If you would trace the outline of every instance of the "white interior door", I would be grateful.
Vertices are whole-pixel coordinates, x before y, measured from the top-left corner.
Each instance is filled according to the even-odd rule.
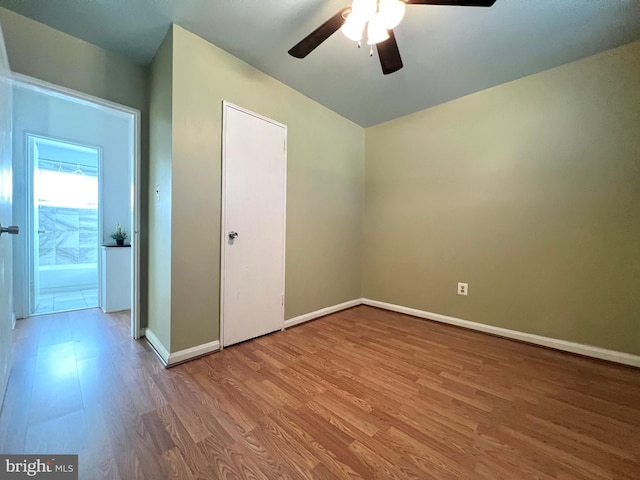
[[[40,267],[39,264],[40,255],[39,248],[40,244],[39,237],[41,235],[39,226],[40,222],[37,198],[38,193],[35,188],[27,189],[33,193],[29,198],[30,206],[28,207],[31,214],[32,221],[29,229],[25,229],[24,233],[34,237],[30,243],[33,249],[33,253],[31,256],[32,266],[30,269],[30,290],[29,294],[30,308],[29,312],[32,313],[36,311],[38,297],[40,290],[40,277],[37,273]],[[33,188],[35,172],[39,169],[38,163],[39,159],[38,145],[34,137],[28,135],[28,161],[30,166],[29,177]]]
[[[10,81],[10,72],[1,27],[0,29],[0,222],[3,227],[10,226],[12,221],[12,168],[11,145],[12,100],[12,89]],[[0,233],[0,406],[3,401],[11,365],[11,338],[13,307],[13,298],[12,237],[6,233]]]
[[[286,126],[224,102],[223,150],[223,186],[221,314],[221,339],[224,347],[281,329],[284,324],[284,276],[286,165]]]

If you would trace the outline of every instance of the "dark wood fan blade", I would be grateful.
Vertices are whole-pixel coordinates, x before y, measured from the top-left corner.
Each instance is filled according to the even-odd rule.
[[[304,58],[334,33],[341,28],[345,21],[343,14],[351,7],[345,7],[338,12],[312,32],[287,52],[295,58]]]
[[[463,6],[490,7],[494,4],[496,0],[406,0],[407,4],[414,5],[428,5]]]
[[[403,67],[402,61],[398,47],[393,30],[388,30],[389,34],[389,38],[382,42],[376,44],[376,46],[383,72],[386,75],[397,71]]]

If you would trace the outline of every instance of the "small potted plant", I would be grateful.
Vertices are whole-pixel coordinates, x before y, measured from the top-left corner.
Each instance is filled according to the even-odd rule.
[[[119,223],[116,226],[116,230],[110,235],[116,242],[117,247],[118,246],[124,246],[124,242],[128,236],[126,232]]]

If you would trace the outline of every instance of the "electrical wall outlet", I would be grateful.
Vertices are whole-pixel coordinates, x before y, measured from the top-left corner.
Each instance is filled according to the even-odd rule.
[[[468,284],[466,283],[458,283],[458,289],[457,291],[458,295],[462,295],[467,296],[468,294]]]

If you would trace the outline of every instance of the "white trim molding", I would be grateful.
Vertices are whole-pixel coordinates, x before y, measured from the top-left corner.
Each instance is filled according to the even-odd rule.
[[[169,354],[167,365],[168,367],[194,359],[220,350],[220,344],[219,340],[217,340]]]
[[[34,77],[15,72],[11,72],[11,79],[23,85],[42,90],[43,89],[50,93],[60,96],[72,97],[90,106],[95,106],[92,104],[97,104],[111,108],[127,114],[136,114],[140,115],[140,110],[129,106],[108,100],[83,92],[59,85]]]
[[[364,298],[360,301],[362,304],[409,315],[482,332],[498,336],[517,340],[554,349],[636,367],[640,367],[640,356],[606,349],[594,346],[581,344],[503,328],[425,311]]]
[[[167,366],[169,359],[169,352],[162,343],[152,331],[148,327],[145,330],[145,337],[148,342],[154,350],[164,365]]]
[[[179,351],[170,353],[157,337],[149,328],[145,328],[143,333],[148,342],[153,348],[165,367],[168,367],[194,359],[220,350],[220,344],[219,340],[214,341]]]
[[[355,299],[343,303],[328,307],[305,314],[289,319],[284,322],[284,327],[285,329],[296,325],[328,315],[333,313],[360,305],[363,303],[363,299]]]

